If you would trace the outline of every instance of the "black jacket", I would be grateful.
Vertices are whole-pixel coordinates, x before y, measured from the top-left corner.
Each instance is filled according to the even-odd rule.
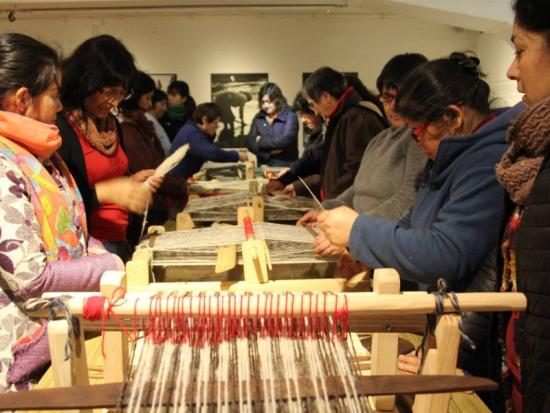
[[[550,253],[550,157],[546,161],[537,178],[525,205],[518,235],[517,244],[517,272],[518,290],[527,295],[527,309],[522,318],[523,336],[523,344],[520,350],[524,413],[550,412]]]
[[[322,130],[320,129],[311,134],[309,140],[310,144],[305,149],[301,157],[291,165],[290,169],[277,180],[284,185],[293,184],[297,195],[302,196],[310,196],[309,192],[298,178],[302,178],[317,197],[319,197],[320,185],[320,171],[322,159],[323,145],[323,141]]]

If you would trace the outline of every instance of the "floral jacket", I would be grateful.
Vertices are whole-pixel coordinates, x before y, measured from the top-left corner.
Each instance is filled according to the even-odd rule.
[[[49,362],[49,350],[47,342],[47,322],[32,321],[23,310],[23,300],[39,296],[46,291],[97,291],[99,287],[99,280],[104,271],[114,269],[121,269],[121,262],[110,253],[105,253],[96,255],[88,253],[95,245],[96,251],[103,252],[101,244],[97,241],[90,239],[87,245],[82,245],[82,257],[66,261],[60,259],[48,261],[44,244],[41,236],[40,225],[30,198],[29,181],[15,161],[0,151],[0,350],[0,392],[29,388],[29,384]],[[68,193],[68,181],[51,161],[45,161],[44,165],[58,186]],[[78,199],[67,199],[74,212]],[[86,237],[81,237],[81,243],[86,244]]]

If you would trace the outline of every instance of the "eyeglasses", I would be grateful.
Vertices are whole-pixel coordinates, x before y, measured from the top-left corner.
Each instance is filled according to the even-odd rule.
[[[396,95],[388,93],[381,93],[378,97],[381,102],[384,103],[391,103],[396,97]]]
[[[119,102],[127,99],[131,97],[131,93],[125,90],[121,90],[121,91],[109,88],[102,88],[100,91],[101,95],[108,101],[111,102]]]
[[[411,131],[411,135],[413,139],[417,142],[419,142],[420,138],[424,135],[429,125],[430,124],[426,123],[416,128],[413,128]]]

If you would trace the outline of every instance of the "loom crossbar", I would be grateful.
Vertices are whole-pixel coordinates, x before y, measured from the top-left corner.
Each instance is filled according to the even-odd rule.
[[[89,386],[67,387],[6,393],[0,396],[0,410],[22,410],[31,409],[35,410],[66,409],[113,408],[118,406],[120,401],[123,408],[127,405],[128,394],[121,395],[125,387],[121,382]],[[496,390],[497,384],[491,380],[479,377],[449,376],[442,375],[432,376],[404,376],[388,375],[384,376],[358,376],[358,387],[363,395],[414,394],[425,394],[455,392],[468,390],[483,391],[491,391]],[[314,398],[313,386],[305,380],[300,380],[300,386],[301,398]],[[341,397],[345,395],[344,387],[335,379],[334,384],[331,388],[331,397]],[[207,394],[211,397],[205,402],[213,404],[219,400],[213,399],[217,392],[217,383],[209,381]],[[234,383],[228,383],[231,390],[227,403],[238,403],[238,386]],[[289,400],[285,390],[285,386],[283,382],[275,384],[279,401]],[[252,388],[252,400],[257,401],[264,401],[262,386]],[[194,383],[187,393],[187,399],[192,404],[193,399],[192,395],[196,393],[198,383]],[[169,404],[172,393],[169,389],[164,404]]]
[[[435,297],[431,294],[421,293],[383,295],[368,293],[288,294],[244,294],[244,305],[248,317],[282,316],[290,314],[304,314],[303,308],[308,309],[311,305],[320,312],[326,307],[329,312],[346,308],[351,315],[359,317],[382,316],[386,315],[401,316],[435,313],[436,307]],[[523,311],[526,307],[526,296],[520,293],[456,293],[462,311],[482,312],[505,311]],[[187,316],[216,316],[223,313],[223,309],[238,308],[242,301],[237,294],[218,293],[199,296],[187,295],[178,297],[184,302],[179,304]],[[145,317],[149,315],[151,294],[139,294],[130,292],[122,302],[112,309],[115,314],[122,317]],[[78,316],[83,314],[84,302],[83,298],[69,298],[66,304],[72,314]],[[166,296],[163,301],[163,308],[170,312],[176,300],[175,296]],[[449,299],[444,299],[443,313],[455,313],[456,311]],[[207,300],[209,305],[205,308],[203,300]]]

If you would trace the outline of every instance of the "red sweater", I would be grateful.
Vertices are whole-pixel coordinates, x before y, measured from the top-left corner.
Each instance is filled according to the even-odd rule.
[[[121,147],[119,139],[115,153],[110,156],[105,155],[97,150],[88,142],[83,134],[75,127],[75,131],[79,139],[86,165],[88,180],[91,187],[96,183],[125,175],[128,168],[128,160],[124,152]],[[93,210],[88,218],[90,223],[90,230],[93,237],[103,242],[121,241],[126,240],[126,231],[128,224],[128,211],[124,208],[114,204],[108,203],[102,203],[98,209]]]

